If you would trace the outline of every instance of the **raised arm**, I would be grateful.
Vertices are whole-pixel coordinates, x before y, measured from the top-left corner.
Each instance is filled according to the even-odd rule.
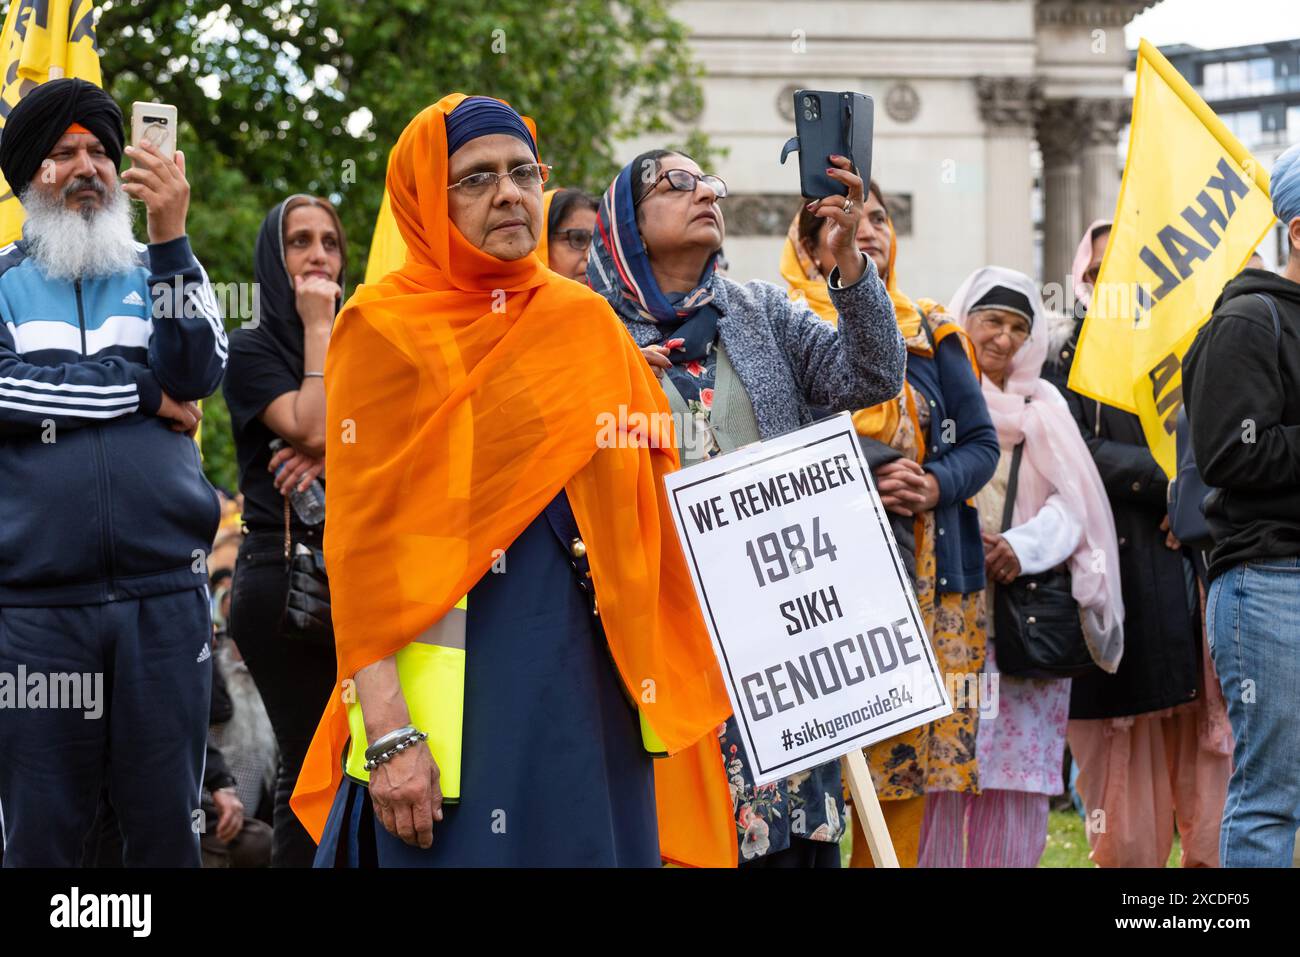
[[[122,173],[123,191],[146,206],[150,276],[148,280],[152,303],[153,333],[149,346],[149,363],[162,388],[171,398],[182,402],[202,399],[219,388],[227,357],[227,341],[219,308],[206,274],[192,252],[186,231],[190,189],[185,173],[185,155],[179,150],[169,159],[148,142],[125,149],[133,165]]]
[[[840,316],[838,328],[821,319],[805,304],[791,301],[781,288],[763,284],[764,301],[780,347],[785,352],[799,388],[808,403],[838,411],[850,411],[874,405],[896,396],[902,390],[906,361],[905,347],[895,320],[893,306],[872,262],[864,256],[864,270],[855,283],[838,288],[839,269],[833,270],[829,282],[830,296]]]
[[[150,274],[148,280],[152,302],[153,332],[149,345],[149,363],[164,391],[181,402],[201,399],[215,392],[221,382],[227,360],[228,344],[219,307],[208,277],[192,251],[187,237],[183,235],[169,241],[151,244],[148,248]]]

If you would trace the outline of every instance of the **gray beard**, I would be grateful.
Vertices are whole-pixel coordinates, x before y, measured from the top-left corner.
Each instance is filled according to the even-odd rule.
[[[102,208],[87,211],[67,209],[63,194],[54,197],[31,186],[19,197],[26,214],[23,235],[28,255],[48,278],[66,280],[101,278],[130,271],[139,264],[139,249],[132,232],[133,211],[129,198],[118,183],[108,192]]]

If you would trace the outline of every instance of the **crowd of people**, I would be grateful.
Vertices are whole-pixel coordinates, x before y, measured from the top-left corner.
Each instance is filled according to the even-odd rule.
[[[1291,255],[1281,275],[1250,267],[1228,285],[1184,363],[1188,452],[1206,485],[1204,542],[1180,542],[1171,525],[1170,482],[1148,449],[1137,417],[1071,392],[1068,372],[1113,225],[1094,222],[1078,245],[1071,314],[1051,315],[1033,278],[993,263],[972,272],[947,304],[902,292],[898,242],[884,192],[841,155],[825,158],[844,194],[806,200],[794,214],[778,266],[787,285],[731,279],[723,268],[725,182],[679,150],[653,149],[632,158],[600,197],[550,187],[532,123],[493,97],[449,95],[415,116],[392,150],[385,187],[407,258],[387,276],[348,290],[348,239],[329,200],[293,194],[268,211],[252,248],[260,321],[227,334],[185,228],[189,197],[184,155],[124,145],[120,108],[93,84],[60,78],[30,91],[7,118],[0,167],[28,213],[23,240],[0,253],[0,485],[10,506],[0,524],[0,671],[107,674],[107,708],[98,722],[66,707],[0,713],[0,802],[4,866],[652,866],[839,867],[841,839],[852,830],[852,866],[874,866],[838,760],[757,786],[667,510],[664,474],[842,412],[850,414],[948,686],[996,690],[997,706],[958,694],[952,713],[863,749],[898,859],[906,867],[1035,867],[1044,853],[1052,800],[1076,793],[1097,865],[1162,867],[1178,834],[1183,866],[1291,866],[1300,821],[1300,447],[1300,145],[1277,161],[1271,191]],[[1072,677],[1013,668],[1009,606],[1019,585],[1058,582],[1056,629],[1082,637]],[[223,387],[239,465],[239,492],[217,496],[193,442],[202,399]],[[673,438],[630,432],[603,444],[594,422],[673,411]],[[144,204],[149,244],[132,239],[131,200]],[[925,292],[921,264],[906,264],[909,288]]]

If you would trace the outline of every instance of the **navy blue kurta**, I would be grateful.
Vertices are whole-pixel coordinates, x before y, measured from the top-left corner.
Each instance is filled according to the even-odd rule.
[[[637,714],[624,692],[590,601],[578,584],[585,562],[576,571],[569,547],[578,530],[563,493],[523,531],[506,552],[504,572],[486,574],[470,592],[468,603],[461,803],[443,806],[444,821],[435,822],[431,849],[412,848],[388,833],[374,815],[366,788],[346,777],[332,807],[315,865],[411,867],[486,866],[659,866],[659,857],[652,760],[642,746]]]

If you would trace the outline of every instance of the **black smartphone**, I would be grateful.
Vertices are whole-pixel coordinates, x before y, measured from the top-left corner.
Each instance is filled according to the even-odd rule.
[[[807,90],[798,90],[793,94],[796,134],[783,148],[781,158],[783,164],[789,153],[797,150],[799,154],[800,186],[802,195],[809,200],[835,195],[847,195],[847,187],[828,176],[825,171],[830,165],[830,155],[849,156],[865,185],[870,179],[871,171],[874,105],[871,97],[860,93]]]

